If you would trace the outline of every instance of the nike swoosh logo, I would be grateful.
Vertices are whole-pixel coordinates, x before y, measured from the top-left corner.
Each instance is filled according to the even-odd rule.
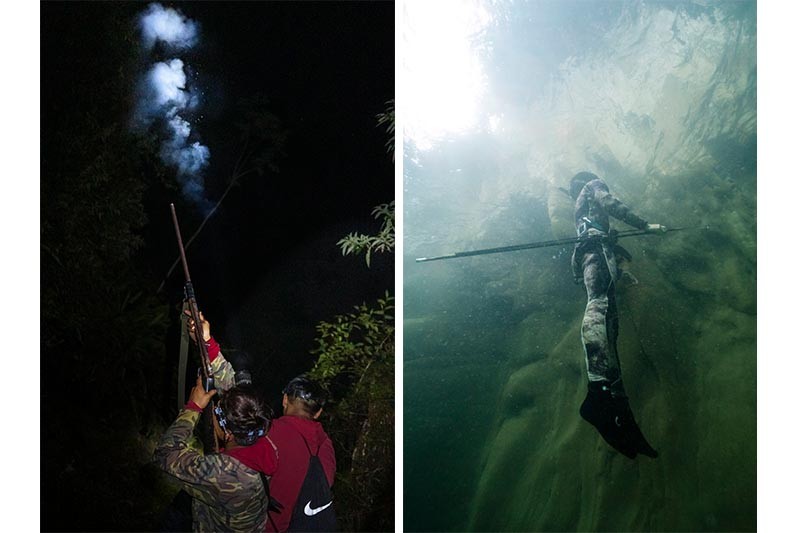
[[[311,500],[304,506],[304,514],[308,516],[313,516],[329,507],[332,503],[332,501],[323,506],[316,508],[310,508]]]

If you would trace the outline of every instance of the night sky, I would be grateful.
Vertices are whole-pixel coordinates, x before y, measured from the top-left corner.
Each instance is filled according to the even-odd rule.
[[[388,137],[376,124],[375,115],[386,110],[385,102],[394,97],[394,60],[393,5],[389,3],[300,3],[218,5],[201,3],[180,6],[187,16],[202,23],[203,40],[194,55],[198,56],[200,82],[206,89],[208,120],[198,126],[213,152],[208,184],[215,199],[226,186],[236,152],[222,149],[230,127],[228,117],[239,98],[263,93],[288,134],[285,157],[278,163],[279,173],[244,180],[245,184],[227,198],[219,218],[209,223],[190,258],[200,302],[222,338],[255,357],[268,357],[278,366],[288,365],[282,377],[301,372],[310,360],[306,354],[313,345],[313,325],[379,296],[394,283],[393,257],[380,257],[369,270],[359,257],[343,257],[334,243],[353,230],[374,233],[379,228],[369,214],[374,206],[394,199],[394,166],[384,146]],[[181,291],[179,278],[172,289]]]
[[[200,25],[199,44],[182,56],[197,75],[190,81],[204,93],[194,131],[211,152],[210,166],[205,174],[208,199],[215,203],[228,185],[240,146],[235,140],[236,105],[242,98],[266,97],[266,108],[277,116],[287,136],[284,156],[276,162],[279,171],[245,177],[229,195],[188,250],[190,268],[200,306],[212,322],[216,336],[259,357],[259,347],[277,344],[292,353],[270,355],[291,357],[290,371],[299,370],[313,342],[313,324],[380,295],[393,284],[392,259],[379,256],[369,270],[358,257],[342,257],[335,242],[351,231],[376,232],[378,226],[370,214],[373,207],[394,199],[393,162],[385,147],[388,137],[374,116],[386,110],[386,102],[394,97],[393,3],[176,3],[175,7]],[[60,127],[59,109],[80,105],[80,87],[114,68],[102,55],[106,31],[102,24],[114,19],[132,24],[147,4],[103,4],[44,3],[42,16],[43,134],[46,147],[51,127]],[[169,216],[168,203],[182,200],[176,191],[150,191],[147,196],[148,224],[145,229],[145,267],[165,275],[178,252]],[[201,221],[200,213],[185,202],[177,210],[186,241]],[[183,276],[178,268],[169,279],[165,289],[171,299],[180,298]],[[248,331],[244,325],[263,320],[258,331]],[[135,66],[147,68],[147,58]]]
[[[247,351],[256,381],[275,405],[283,385],[292,377],[311,368],[316,324],[394,291],[394,255],[375,256],[369,269],[361,256],[342,256],[336,242],[352,231],[375,234],[380,226],[370,213],[375,206],[394,200],[394,164],[386,146],[389,136],[376,118],[394,97],[394,6],[392,2],[167,3],[200,25],[199,41],[181,57],[191,69],[190,83],[203,95],[200,106],[191,117],[193,137],[211,150],[210,164],[204,173],[206,197],[214,204],[227,188],[243,145],[237,124],[243,122],[242,102],[259,100],[258,108],[268,113],[276,134],[285,136],[283,153],[270,159],[274,167],[242,177],[186,252],[198,301],[224,350]],[[62,305],[71,300],[64,248],[105,249],[113,246],[94,236],[94,227],[81,238],[84,223],[65,199],[80,193],[84,161],[114,167],[91,143],[82,141],[85,128],[96,129],[100,141],[121,135],[114,130],[129,125],[137,99],[137,80],[163,49],[146,55],[140,51],[135,19],[149,4],[116,2],[90,3],[46,2],[41,5],[41,150],[43,307],[52,293]],[[169,305],[169,326],[162,337],[169,376],[160,375],[146,385],[162,389],[158,416],[175,416],[174,370],[178,359],[177,313],[182,297],[183,274],[179,267],[156,292],[178,252],[168,206],[175,201],[185,241],[194,233],[205,215],[181,195],[173,171],[160,165],[156,154],[122,144],[119,161],[144,161],[134,178],[144,183],[140,201],[147,222],[133,232],[141,242],[129,260],[140,278],[136,289]],[[81,350],[92,344],[90,322],[75,332],[47,314],[42,321],[43,522],[53,529],[101,528],[109,523],[110,508],[90,520],[81,514],[68,518],[70,499],[56,487],[67,477],[84,475],[79,464],[87,459],[72,457],[49,439],[61,430],[50,422],[66,410],[92,421],[93,406],[53,401],[60,387],[78,387],[92,395],[96,376],[73,375],[64,352],[81,361]],[[100,212],[118,199],[111,193],[98,199]],[[109,347],[108,368],[124,366]],[[114,191],[115,173],[99,189]],[[87,433],[70,425],[77,442]],[[114,217],[98,222],[114,226]],[[92,314],[70,309],[77,317]],[[148,135],[160,135],[158,128],[149,129]]]

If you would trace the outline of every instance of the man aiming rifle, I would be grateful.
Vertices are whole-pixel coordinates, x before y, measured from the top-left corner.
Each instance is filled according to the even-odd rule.
[[[269,496],[267,478],[275,473],[278,459],[275,447],[266,435],[272,416],[267,404],[250,389],[234,388],[226,392],[217,406],[214,422],[216,436],[222,447],[219,453],[204,454],[189,444],[202,411],[216,394],[218,390],[205,391],[199,376],[187,403],[171,426],[162,437],[154,453],[154,458],[159,467],[181,482],[182,489],[192,497],[193,531],[225,531],[264,532],[268,521]]]
[[[191,496],[193,530],[198,531],[264,531],[267,526],[270,501],[267,476],[272,476],[277,469],[278,458],[276,448],[267,435],[273,414],[265,401],[248,386],[236,387],[234,370],[221,355],[219,344],[210,336],[210,326],[197,308],[174,207],[170,206],[179,245],[186,279],[185,289],[187,306],[184,312],[188,317],[188,334],[198,347],[202,378],[199,374],[188,401],[180,410],[177,418],[162,437],[154,453],[154,459],[158,466],[182,483],[182,490]],[[212,425],[213,443],[205,443],[205,454],[191,445],[193,434],[204,410],[210,410],[209,417]],[[196,323],[202,323],[202,334],[197,334]],[[216,406],[211,402],[220,396]]]
[[[270,502],[267,532],[300,531],[336,531],[336,516],[331,492],[336,470],[336,459],[332,441],[326,433],[319,419],[325,404],[325,394],[319,385],[305,375],[292,378],[283,391],[282,404],[283,414],[270,425],[268,437],[277,450],[280,460],[270,480]],[[207,347],[214,379],[219,384],[231,384],[239,377],[230,362],[226,360],[213,336],[209,323],[200,312],[203,340]],[[196,339],[196,329],[193,319],[188,320],[188,330],[192,339]]]

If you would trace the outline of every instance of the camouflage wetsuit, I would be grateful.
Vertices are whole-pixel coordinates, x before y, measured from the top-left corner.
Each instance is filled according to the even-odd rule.
[[[202,413],[189,409],[183,409],[161,439],[154,453],[155,461],[162,469],[182,482],[182,487],[192,498],[193,530],[203,532],[233,531],[264,532],[267,522],[267,508],[266,495],[260,473],[225,453],[204,454],[190,445],[195,427]],[[218,388],[225,391],[233,386],[234,372],[229,362],[219,355],[212,362],[212,369]],[[215,352],[220,352],[217,345]],[[265,473],[271,475],[274,471]]]
[[[618,318],[615,295],[615,283],[619,275],[613,245],[599,238],[577,244],[572,257],[572,267],[576,282],[582,279],[586,288],[588,299],[582,323],[581,335],[585,353],[589,381],[609,381],[612,391],[623,393],[620,368],[616,345],[618,333]],[[644,229],[648,226],[646,221],[632,213],[630,209],[611,194],[605,182],[598,178],[588,182],[579,193],[575,206],[575,222],[578,236],[607,235],[610,229],[609,215],[639,229]]]

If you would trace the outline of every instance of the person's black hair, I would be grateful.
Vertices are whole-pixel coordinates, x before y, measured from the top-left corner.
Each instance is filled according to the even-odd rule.
[[[598,179],[598,176],[590,172],[582,171],[584,172],[580,172],[573,177],[570,182],[570,195],[573,199],[577,200],[579,194],[583,187],[589,182],[595,179]]]
[[[273,417],[272,410],[262,397],[249,387],[234,387],[225,393],[219,402],[219,407],[223,413],[218,413],[218,418],[224,429],[232,433],[237,443],[245,446],[253,444],[257,438],[265,434]]]
[[[326,396],[324,391],[320,385],[311,379],[305,373],[294,378],[284,387],[283,392],[291,400],[298,400],[303,409],[308,416],[313,417],[319,410],[323,408],[326,402]]]

